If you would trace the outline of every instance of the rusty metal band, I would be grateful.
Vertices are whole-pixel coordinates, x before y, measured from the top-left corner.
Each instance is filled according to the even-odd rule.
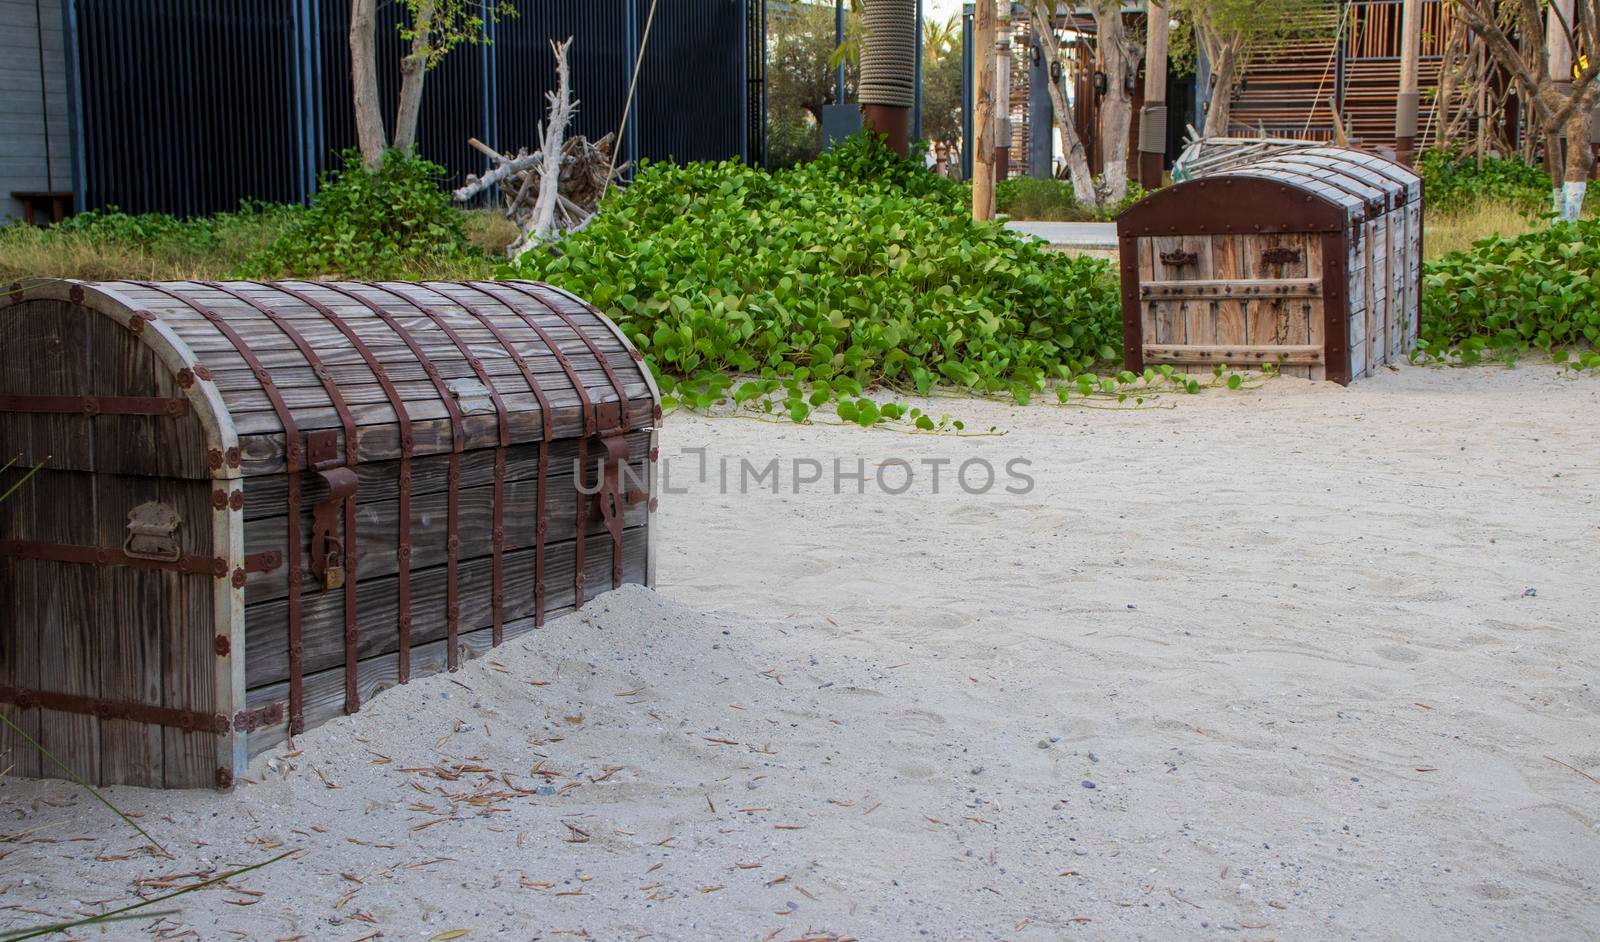
[[[1123,327],[1124,343],[1124,369],[1134,373],[1142,373],[1144,369],[1143,348],[1142,306],[1138,299],[1140,277],[1138,263],[1138,238],[1128,235],[1123,235],[1119,237],[1120,249]]]
[[[621,486],[622,472],[627,460],[627,447],[618,436],[625,435],[629,429],[629,403],[624,384],[595,340],[566,312],[546,298],[547,293],[557,294],[584,306],[588,306],[571,295],[537,282],[513,282],[507,283],[512,289],[525,296],[534,298],[563,321],[586,346],[607,377],[617,398],[618,423],[616,429],[600,431],[607,452],[602,458],[601,483],[602,493],[598,495],[599,505],[612,537],[611,583],[613,589],[620,587],[623,581],[624,514],[626,505]],[[589,313],[598,318],[598,313],[589,308]],[[522,289],[524,284],[530,286],[531,291]]]
[[[200,733],[225,734],[233,727],[226,715],[143,704],[104,700],[86,696],[0,685],[0,703],[12,704],[21,709],[36,708],[97,717],[103,720],[124,720]]]
[[[488,391],[496,412],[498,435],[494,471],[492,523],[492,622],[491,637],[493,646],[498,646],[503,639],[504,582],[503,562],[505,539],[504,520],[505,496],[506,450],[511,445],[511,436],[509,412],[490,375],[479,358],[471,352],[470,346],[448,322],[446,315],[438,308],[415,299],[406,291],[382,285],[369,283],[369,287],[384,291],[400,299],[425,315],[444,332]],[[453,560],[458,556],[459,539],[449,545]],[[452,523],[450,533],[453,538],[459,535],[458,523]],[[423,286],[448,300],[453,300],[427,284]],[[452,482],[451,498],[455,498],[459,488]],[[450,588],[454,591],[455,583],[452,578]]]
[[[483,312],[462,306],[484,325],[508,353],[540,407],[542,436],[539,442],[536,475],[536,502],[534,548],[534,618],[536,627],[543,626],[545,593],[544,586],[545,538],[548,527],[546,482],[550,442],[554,437],[552,411],[548,398],[524,357],[519,353],[510,337]],[[495,296],[484,291],[471,282],[460,285],[502,304]]]
[[[608,379],[618,399],[618,426],[623,433],[629,430],[628,399],[624,383],[611,364],[608,357],[589,334],[567,313],[544,297],[544,292],[556,290],[536,282],[525,282],[509,281],[506,285],[526,297],[533,298],[563,321],[586,346]],[[532,286],[533,291],[523,290],[523,285]],[[563,292],[557,292],[566,297],[576,300]],[[595,317],[600,316],[591,310]]]
[[[1322,265],[1325,360],[1325,375],[1327,380],[1348,386],[1352,380],[1347,318],[1349,307],[1347,275],[1348,237],[1345,232],[1325,233],[1322,237]]]
[[[0,396],[0,413],[15,413],[101,415],[118,415],[179,417],[189,414],[189,402],[183,398],[113,396],[15,396]]]
[[[310,306],[345,336],[373,373],[395,413],[399,432],[399,487],[397,535],[397,588],[398,678],[401,683],[408,683],[410,676],[411,581],[410,511],[411,465],[414,440],[410,418],[403,399],[381,363],[357,332],[338,314],[326,305],[307,294],[282,283],[276,283],[278,289]],[[348,460],[352,466],[356,463],[355,457],[349,455]],[[353,551],[353,544],[349,544],[347,555]],[[347,443],[347,454],[353,450]]]
[[[576,501],[574,552],[574,608],[581,608],[585,600],[585,549],[588,519],[588,505],[583,477],[587,467],[587,443],[589,438],[598,434],[598,420],[596,407],[574,365],[548,333],[523,306],[486,284],[473,283],[474,289],[490,296],[516,314],[544,343],[563,370],[579,400],[583,418],[584,430],[578,441],[577,465],[574,470]],[[536,584],[536,603],[542,608],[543,586],[542,577]],[[547,453],[542,447],[540,458],[542,475]],[[543,548],[543,535],[539,534],[539,553]],[[548,306],[538,299],[532,299],[548,311]],[[518,291],[519,297],[528,298],[526,293]]]
[[[197,312],[217,329],[243,358],[271,403],[285,434],[285,463],[287,487],[286,556],[288,563],[288,651],[290,695],[288,732],[292,736],[304,731],[303,649],[301,600],[302,566],[300,522],[301,490],[299,476],[302,454],[299,429],[290,410],[267,370],[245,340],[217,311],[175,290],[151,282],[136,282],[141,286],[165,295]]]
[[[458,668],[459,653],[457,647],[459,624],[458,574],[457,570],[460,460],[460,455],[465,445],[464,418],[454,397],[437,368],[424,352],[412,333],[388,311],[374,301],[333,283],[320,285],[351,299],[369,309],[404,342],[431,381],[449,416],[452,434],[448,473],[447,518],[447,625],[448,635],[447,666],[452,671]]]
[[[0,540],[0,556],[27,560],[162,570],[191,575],[207,575],[219,578],[228,576],[227,561],[220,557],[197,555],[186,555],[170,560],[131,556],[119,548],[89,545],[63,544],[13,540]]]
[[[271,308],[249,296],[219,283],[205,282],[207,286],[224,293],[246,304],[271,321],[299,350],[320,381],[334,408],[345,436],[345,465],[354,471],[358,463],[358,447],[356,423],[341,390],[314,349],[297,328]],[[345,713],[352,714],[360,710],[360,695],[358,681],[358,643],[356,550],[357,544],[357,497],[353,494],[344,500],[344,587]],[[251,287],[271,288],[251,282]]]

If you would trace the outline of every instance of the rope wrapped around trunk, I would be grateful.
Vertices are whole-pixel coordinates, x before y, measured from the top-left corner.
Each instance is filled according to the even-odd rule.
[[[917,42],[916,0],[866,0],[863,12],[865,34],[861,56],[858,101],[864,105],[880,105],[910,108],[915,104],[915,65]]]

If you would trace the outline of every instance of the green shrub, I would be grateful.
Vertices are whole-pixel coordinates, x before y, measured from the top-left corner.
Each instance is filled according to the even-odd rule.
[[[1085,206],[1078,201],[1070,181],[1021,177],[1000,181],[996,186],[996,199],[997,211],[1015,219],[1050,221],[1113,221],[1119,214],[1148,193],[1135,181],[1129,181],[1127,194],[1122,201],[1103,210]]]
[[[1099,218],[1096,211],[1079,203],[1069,181],[1024,177],[1004,180],[996,184],[996,205],[999,212],[1018,219],[1060,221],[1091,221]]]
[[[1542,168],[1513,159],[1485,158],[1480,166],[1477,160],[1449,150],[1434,149],[1422,154],[1417,165],[1424,179],[1426,205],[1430,211],[1453,212],[1486,202],[1508,204],[1522,213],[1539,214],[1551,211],[1553,186],[1550,175]],[[1586,199],[1586,208],[1593,213],[1600,195],[1600,189],[1591,188],[1590,195],[1594,199]]]
[[[0,227],[0,279],[13,280],[34,277],[58,277],[100,280],[127,278],[164,280],[177,279],[214,279],[228,277],[244,260],[279,238],[301,211],[300,207],[245,203],[238,212],[184,221],[164,214],[128,214],[112,209],[82,212],[46,229],[19,223]]]
[[[1118,292],[1108,262],[1051,253],[995,224],[971,220],[965,187],[890,154],[879,142],[858,137],[801,166],[771,174],[735,163],[644,166],[632,186],[610,198],[600,216],[554,250],[527,254],[507,275],[551,281],[584,296],[620,323],[675,398],[697,408],[712,404],[727,390],[729,373],[766,377],[733,392],[736,401],[778,390],[788,397],[781,407],[798,421],[824,403],[879,385],[925,393],[938,384],[1026,399],[1050,381],[1075,377],[1097,362],[1119,357],[1121,331]]]
[[[442,187],[445,169],[408,153],[389,151],[379,171],[369,172],[363,165],[358,151],[344,153],[344,167],[324,174],[312,203],[282,237],[247,261],[242,270],[249,277],[334,276],[350,278],[419,278],[446,271],[457,277],[471,277],[489,269],[487,258],[471,247],[464,231],[461,214]]]
[[[1531,349],[1549,352],[1558,360],[1583,368],[1600,367],[1600,353],[1592,352],[1600,340],[1600,222],[1592,219],[1571,223],[1559,223],[1510,239],[1496,236],[1477,242],[1470,251],[1453,253],[1426,265],[1421,341],[1417,356],[1476,363],[1489,354],[1512,359]]]

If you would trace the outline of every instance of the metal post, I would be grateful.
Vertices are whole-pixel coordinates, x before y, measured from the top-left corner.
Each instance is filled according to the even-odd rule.
[[[974,95],[973,82],[974,4],[966,3],[963,8],[962,19],[962,139],[960,158],[961,178],[970,180],[973,172],[972,155],[975,141],[973,129]]]
[[[752,99],[752,86],[750,66],[750,50],[754,40],[752,19],[749,4],[750,0],[739,0],[739,14],[745,26],[746,36],[740,51],[740,71],[745,97],[745,106],[742,110],[740,135],[741,145],[741,163],[751,164],[750,131],[750,122],[755,103]]]
[[[84,137],[84,122],[77,10],[77,0],[65,0],[62,4],[69,121],[70,157],[74,213],[86,210],[86,159]]]
[[[1029,174],[1035,178],[1048,179],[1053,177],[1052,147],[1054,115],[1049,89],[1051,81],[1050,64],[1046,59],[1046,52],[1037,35],[1033,35],[1030,46],[1029,100]]]
[[[1151,0],[1147,6],[1147,33],[1144,102],[1139,119],[1139,182],[1146,189],[1160,188],[1164,170],[1167,135],[1167,110],[1166,105],[1168,45],[1168,15],[1165,7]]]
[[[835,51],[844,44],[845,37],[845,0],[836,0],[835,21]],[[846,95],[846,76],[844,62],[842,56],[836,70],[834,104],[844,104]]]
[[[1421,0],[1404,0],[1402,10],[1402,46],[1395,122],[1396,156],[1399,162],[1408,166],[1412,164],[1416,145],[1419,103],[1418,66],[1421,41]]]
[[[635,0],[622,0],[624,8],[626,55],[624,82],[625,89],[632,80],[632,70],[638,59],[638,36],[637,5]],[[623,141],[616,142],[616,146],[623,149],[618,156],[626,156],[618,163],[629,162],[631,166],[636,166],[639,159],[638,128],[639,122],[635,120],[627,120],[625,115],[626,124]],[[748,95],[748,82],[744,84],[745,94]]]
[[[922,140],[923,79],[924,35],[924,0],[916,0],[916,25],[917,32],[915,66],[915,99],[913,110],[911,136],[913,141]]]

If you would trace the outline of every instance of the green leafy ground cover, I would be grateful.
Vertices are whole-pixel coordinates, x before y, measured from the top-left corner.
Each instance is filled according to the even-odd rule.
[[[1422,332],[1417,359],[1454,360],[1469,364],[1491,357],[1513,361],[1531,351],[1545,352],[1558,362],[1582,369],[1600,368],[1600,221],[1588,219],[1572,223],[1556,223],[1514,238],[1493,236],[1476,243],[1469,251],[1453,253],[1425,265]]]
[[[645,166],[630,188],[612,197],[601,217],[553,251],[530,254],[505,274],[551,281],[587,298],[618,322],[648,358],[672,398],[694,408],[706,408],[727,396],[780,410],[799,422],[830,401],[845,420],[877,419],[860,395],[872,386],[925,395],[940,386],[982,395],[1007,394],[1024,403],[1056,382],[1071,381],[1120,355],[1120,305],[1114,273],[1107,261],[1054,254],[998,224],[971,220],[965,187],[925,172],[916,162],[894,158],[876,141],[858,138],[809,164],[773,173],[735,163]],[[735,386],[733,376],[754,377]]]

